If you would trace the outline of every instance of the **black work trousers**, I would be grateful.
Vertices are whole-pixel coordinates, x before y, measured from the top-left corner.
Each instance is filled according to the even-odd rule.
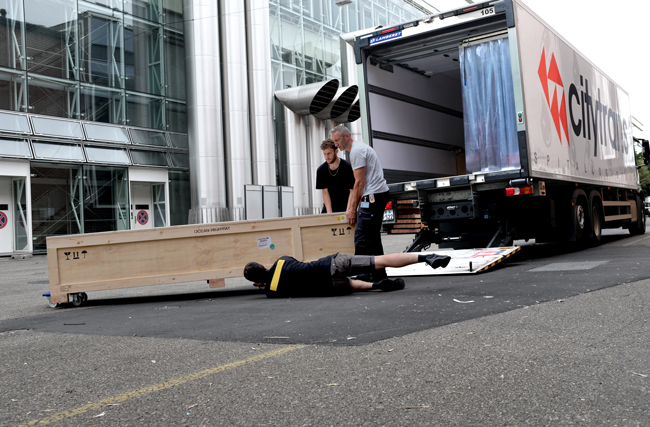
[[[374,203],[370,203],[368,208],[361,207],[361,203],[365,202],[369,202],[369,196],[363,196],[357,211],[357,227],[355,233],[355,255],[384,255],[383,246],[381,240],[381,229],[385,207],[389,200],[389,192],[379,193],[374,195],[375,199]],[[373,274],[375,280],[387,277],[384,269],[378,270]]]

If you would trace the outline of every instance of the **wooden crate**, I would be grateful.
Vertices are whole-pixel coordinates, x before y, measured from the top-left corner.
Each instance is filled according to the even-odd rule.
[[[281,256],[291,256],[301,261],[310,261],[335,253],[354,253],[354,227],[349,225],[341,213],[249,221],[203,224],[147,229],[47,237],[47,254],[50,288],[50,299],[52,303],[68,302],[72,294],[93,291],[145,286],[203,280],[210,280],[210,287],[224,286],[224,278],[242,276],[244,266],[252,260],[269,267]]]
[[[422,228],[420,212],[419,208],[413,205],[414,200],[399,200],[393,205],[395,209],[396,221],[390,228],[386,227],[388,234],[414,234],[419,232]]]

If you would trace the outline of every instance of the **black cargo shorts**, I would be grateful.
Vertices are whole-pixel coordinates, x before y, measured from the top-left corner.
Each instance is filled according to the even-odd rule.
[[[333,285],[334,288],[346,287],[349,286],[348,277],[355,276],[364,273],[370,273],[374,271],[375,267],[375,257],[368,255],[337,254],[332,260],[331,267],[331,273]]]

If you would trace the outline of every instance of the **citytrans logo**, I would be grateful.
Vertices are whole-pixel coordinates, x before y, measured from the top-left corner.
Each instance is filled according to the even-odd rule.
[[[554,124],[561,144],[563,136],[569,146],[568,120],[566,104],[564,94],[564,85],[562,81],[554,54],[551,54],[551,60],[547,67],[546,53],[543,47],[538,72],[539,77]],[[551,88],[553,93],[551,100],[550,93]]]
[[[589,80],[580,73],[579,88],[575,82],[570,82],[566,91],[555,56],[552,52],[548,65],[545,49],[543,47],[538,70],[538,75],[546,98],[547,104],[561,144],[564,138],[570,147],[569,134],[569,123],[574,136],[593,143],[593,154],[596,158],[599,152],[598,145],[602,146],[600,150],[602,156],[611,156],[620,153],[628,153],[631,140],[631,126],[630,117],[619,114],[617,107],[620,101],[617,95],[607,97],[607,94],[616,93],[618,88],[605,78],[600,79],[596,78],[596,82],[606,86],[600,87],[598,84],[590,89]],[[601,99],[601,88],[605,96]]]

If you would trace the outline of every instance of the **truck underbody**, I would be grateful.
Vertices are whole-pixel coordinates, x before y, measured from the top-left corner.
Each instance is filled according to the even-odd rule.
[[[502,182],[470,184],[439,188],[425,188],[434,185],[431,181],[415,182],[415,189],[409,184],[391,184],[391,197],[395,200],[417,198],[424,227],[407,251],[423,250],[433,243],[442,248],[460,249],[505,246],[511,246],[513,241],[535,239],[537,243],[570,241],[599,244],[603,229],[624,227],[634,234],[645,233],[645,216],[642,209],[643,194],[632,190],[579,184],[568,187],[564,181],[538,181],[524,187],[512,187],[516,182]],[[507,196],[507,188],[530,188],[531,194]]]

